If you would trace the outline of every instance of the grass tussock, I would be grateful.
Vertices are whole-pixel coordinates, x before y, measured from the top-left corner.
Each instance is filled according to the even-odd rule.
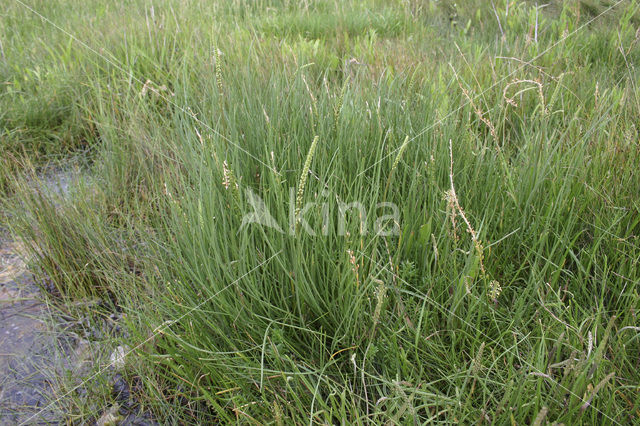
[[[18,2],[10,2],[1,18],[0,187],[9,225],[28,247],[36,265],[66,300],[104,299],[127,315],[128,376],[139,377],[140,398],[160,420],[179,422],[371,423],[446,422],[473,423],[637,423],[640,403],[638,363],[640,188],[639,101],[639,14],[636,2],[554,2],[544,7],[531,2],[286,2],[197,2],[186,7],[172,0],[119,4],[108,3],[30,2],[44,20]],[[88,176],[64,197],[33,189],[28,176],[34,169],[72,154],[86,156]],[[246,214],[267,209],[269,227],[246,222]],[[77,407],[74,419],[89,419],[96,415]]]

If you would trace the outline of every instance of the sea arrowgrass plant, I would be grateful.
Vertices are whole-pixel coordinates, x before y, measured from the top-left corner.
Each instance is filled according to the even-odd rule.
[[[624,424],[638,422],[638,337],[640,233],[639,116],[637,27],[640,21],[636,2],[561,2],[543,8],[529,2],[399,2],[322,0],[307,2],[195,2],[183,8],[173,0],[119,4],[93,1],[80,5],[64,0],[30,5],[66,34],[17,2],[9,2],[1,18],[0,150],[14,168],[1,170],[3,221],[29,250],[35,272],[58,290],[51,299],[105,318],[115,310],[123,312],[125,334],[107,342],[131,347],[125,368],[140,401],[162,423],[373,423],[505,423]],[[73,184],[73,196],[58,197],[30,185],[40,165],[72,154],[86,156],[86,178]],[[101,393],[101,402],[63,405],[73,421],[95,421],[101,407],[118,402]],[[77,399],[75,377],[64,393]]]

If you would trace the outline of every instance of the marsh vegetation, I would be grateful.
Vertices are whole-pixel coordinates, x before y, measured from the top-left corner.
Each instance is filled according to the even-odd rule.
[[[3,223],[27,251],[31,270],[49,286],[49,299],[71,318],[93,318],[94,326],[116,315],[118,331],[91,335],[103,348],[119,348],[121,357],[97,364],[85,380],[62,380],[49,404],[72,422],[92,422],[117,403],[104,374],[116,361],[139,406],[161,422],[189,423],[360,424],[428,422],[518,424],[630,424],[640,417],[639,363],[640,105],[640,12],[636,1],[413,1],[179,1],[175,0],[85,1],[5,0],[0,17],[0,180]],[[64,196],[33,183],[49,167],[70,167],[81,172]],[[285,232],[242,219],[255,208],[253,193]],[[399,214],[387,223],[398,232],[376,232],[381,202],[397,206]],[[354,200],[368,213],[364,219],[352,208],[340,223],[341,206]],[[79,320],[76,332],[90,325]]]

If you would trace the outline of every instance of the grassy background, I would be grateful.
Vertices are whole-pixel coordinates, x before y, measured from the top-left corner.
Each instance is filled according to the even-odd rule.
[[[103,299],[105,308],[125,311],[130,348],[127,376],[143,378],[139,396],[162,420],[179,422],[368,423],[416,421],[522,423],[630,423],[640,416],[638,310],[640,191],[638,131],[640,111],[637,70],[640,16],[636,2],[553,2],[544,8],[532,2],[303,1],[209,2],[150,1],[103,2],[9,0],[0,17],[0,117],[3,202],[15,235],[23,239],[64,302]],[[278,223],[288,231],[290,187],[296,189],[306,179],[303,201],[318,203],[305,216],[318,235],[282,232],[253,225],[241,229],[243,215],[252,211],[247,189],[261,197]],[[82,158],[91,179],[78,182],[66,199],[31,189],[28,176],[48,165],[63,165],[67,157]],[[399,235],[384,237],[373,232],[379,202],[393,202],[400,208]],[[364,224],[354,212],[348,213],[347,236],[338,233],[338,201],[363,203],[369,213]],[[103,406],[77,404],[63,407],[73,420],[92,419]],[[322,233],[322,206],[332,212],[330,226]],[[309,174],[301,176],[306,159],[312,160]]]

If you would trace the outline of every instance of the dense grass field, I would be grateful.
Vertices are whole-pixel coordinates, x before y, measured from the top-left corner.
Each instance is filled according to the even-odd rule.
[[[28,249],[34,270],[55,288],[50,297],[66,314],[102,317],[121,311],[125,333],[104,337],[100,344],[127,348],[125,372],[141,405],[161,423],[322,424],[405,424],[429,422],[475,424],[628,424],[640,422],[640,171],[640,71],[640,7],[636,1],[421,1],[413,0],[311,1],[47,0],[5,0],[0,8],[0,178],[3,222]],[[93,422],[114,400],[101,378],[109,366],[101,363],[84,382],[69,380],[50,401],[73,423]],[[66,196],[33,188],[35,176],[53,168],[75,168],[81,176]]]

